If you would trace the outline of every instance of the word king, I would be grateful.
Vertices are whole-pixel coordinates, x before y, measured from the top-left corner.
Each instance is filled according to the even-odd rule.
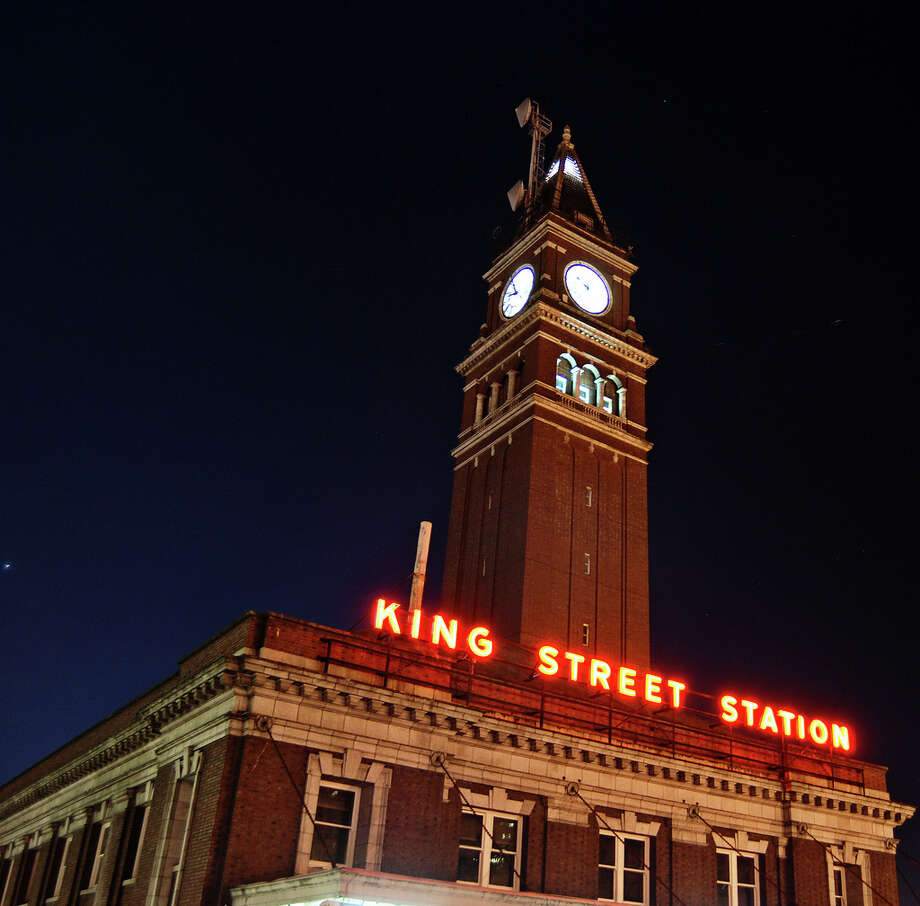
[[[604,659],[561,649],[551,643],[538,647],[533,676],[558,677],[571,683],[580,683],[627,698],[678,709],[684,706],[686,683],[649,672],[641,672],[629,666],[613,665]],[[786,737],[810,744],[850,752],[852,734],[847,726],[817,718],[808,718],[792,710],[759,703],[751,699],[728,694],[719,697],[720,719],[727,725],[743,726],[762,733]],[[394,635],[405,635],[453,650],[464,647],[476,658],[484,659],[494,656],[496,645],[489,628],[479,625],[462,632],[458,620],[435,614],[427,619],[424,628],[422,610],[401,611],[400,604],[379,598],[376,603],[374,626],[376,630],[387,630]]]

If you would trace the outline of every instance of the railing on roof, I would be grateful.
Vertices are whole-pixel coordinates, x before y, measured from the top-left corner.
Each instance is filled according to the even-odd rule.
[[[865,792],[864,770],[857,762],[782,742],[772,745],[736,737],[731,730],[722,729],[715,715],[685,707],[680,711],[708,726],[692,726],[690,722],[638,713],[617,705],[611,694],[599,693],[592,697],[580,697],[547,690],[538,676],[531,676],[540,686],[477,672],[468,657],[449,662],[410,650],[352,639],[325,637],[326,653],[321,659],[326,673],[335,666],[360,671],[371,684],[397,691],[414,691],[399,684],[408,684],[450,694],[451,699],[518,728],[544,729],[576,739],[605,743],[633,751],[704,762],[713,767],[781,781],[799,780],[837,789],[841,783],[851,791]],[[491,657],[489,667],[520,671],[522,666]]]
[[[564,393],[558,390],[558,399],[564,406],[610,426],[624,431],[628,430],[625,419]]]

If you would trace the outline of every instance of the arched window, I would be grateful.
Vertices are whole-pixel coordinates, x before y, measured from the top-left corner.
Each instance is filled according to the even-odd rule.
[[[603,402],[603,409],[609,413],[622,417],[625,415],[625,388],[621,380],[616,376],[612,374],[608,374],[606,380],[605,394]]]
[[[556,377],[556,388],[561,392],[571,395],[574,391],[572,370],[575,366],[575,360],[568,353],[564,353],[557,358]]]
[[[588,364],[583,367],[579,384],[579,398],[589,405],[597,405],[598,400],[597,393],[600,376],[598,370],[593,366]]]

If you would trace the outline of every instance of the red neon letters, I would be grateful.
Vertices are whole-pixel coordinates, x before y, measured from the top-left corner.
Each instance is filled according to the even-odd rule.
[[[685,683],[652,673],[644,673],[625,665],[615,666],[603,659],[560,649],[547,643],[538,649],[536,671],[546,677],[560,676],[570,682],[581,683],[628,698],[642,699],[646,702],[680,708],[684,703],[682,694],[687,688]],[[817,718],[808,719],[801,714],[732,695],[722,695],[720,719],[728,725],[737,724],[760,731],[793,738],[818,745],[850,751],[851,741],[849,727]],[[463,645],[478,659],[493,656],[495,645],[488,628],[476,625],[463,637],[457,620],[436,614],[429,618],[424,634],[425,641],[454,650]],[[376,604],[373,627],[399,635],[405,633],[413,639],[423,638],[422,610],[409,611],[402,623],[397,615],[401,605],[379,598]]]
[[[597,658],[588,659],[583,655],[567,651],[562,654],[562,660],[568,662],[561,675],[573,682],[581,682],[629,697],[641,697],[652,703],[663,703],[662,683],[667,686],[668,703],[675,708],[681,707],[681,693],[687,685],[674,679],[665,681],[661,676],[649,673],[640,676],[637,670],[626,666],[620,666],[614,675],[610,662]],[[553,676],[560,673],[560,651],[553,646],[544,644],[538,651],[539,664],[536,669],[545,676]]]
[[[830,744],[832,747],[850,751],[850,737],[848,727],[831,722],[829,731],[827,722],[817,718],[807,720],[804,716],[788,710],[760,704],[754,701],[730,695],[723,695],[720,700],[722,710],[720,716],[725,723],[732,724],[736,723],[743,717],[744,725],[774,734],[794,737],[802,741],[809,740],[818,745]]]
[[[442,644],[453,650],[457,648],[459,627],[457,619],[447,620],[439,614],[435,614],[431,620],[427,636],[434,645]],[[379,630],[387,628],[395,635],[402,635],[402,629],[396,615],[400,605],[394,602],[387,603],[384,598],[379,598],[376,605],[374,627]],[[494,643],[489,637],[489,629],[479,626],[472,629],[467,635],[465,640],[468,648],[473,655],[483,658],[491,656],[494,649]],[[418,640],[421,636],[421,609],[410,612],[408,630],[411,638]]]

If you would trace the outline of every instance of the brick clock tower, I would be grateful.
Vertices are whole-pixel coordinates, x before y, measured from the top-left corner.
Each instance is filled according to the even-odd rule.
[[[499,637],[531,647],[548,642],[641,668],[649,664],[649,621],[647,507],[646,372],[654,363],[630,313],[631,253],[611,235],[567,127],[546,172],[533,165],[519,227],[484,276],[488,286],[487,318],[467,357],[456,367],[464,380],[464,405],[458,440],[443,596],[445,605],[465,621],[481,621]]]

